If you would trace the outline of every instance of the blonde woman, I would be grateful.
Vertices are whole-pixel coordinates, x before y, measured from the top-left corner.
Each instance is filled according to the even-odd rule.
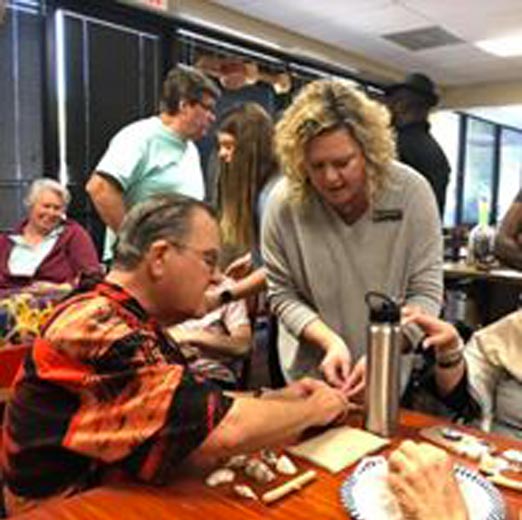
[[[263,227],[262,250],[267,272],[269,303],[279,319],[279,352],[286,378],[292,380],[304,374],[322,376],[331,384],[354,395],[364,388],[367,311],[364,301],[365,293],[371,289],[402,298],[432,314],[439,313],[442,296],[442,248],[441,231],[435,198],[427,181],[414,170],[394,160],[394,143],[387,110],[355,87],[344,82],[321,80],[306,85],[276,126],[275,143],[284,177],[273,189],[267,208]],[[413,344],[418,340],[420,331],[411,329],[409,338]]]

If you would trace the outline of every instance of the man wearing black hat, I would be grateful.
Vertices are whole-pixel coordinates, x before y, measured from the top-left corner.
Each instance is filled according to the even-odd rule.
[[[430,109],[437,105],[439,99],[433,83],[429,77],[419,73],[414,73],[407,76],[403,82],[391,85],[386,88],[386,100],[392,114],[393,121],[397,134],[397,151],[400,160],[414,168],[426,178],[432,187],[436,197],[441,219],[443,219],[446,188],[449,180],[450,167],[447,159],[441,147],[430,133],[430,126],[428,119]]]

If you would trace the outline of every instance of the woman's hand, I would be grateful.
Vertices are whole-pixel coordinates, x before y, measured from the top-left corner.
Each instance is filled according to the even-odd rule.
[[[225,275],[232,278],[237,280],[245,277],[252,271],[253,267],[251,253],[246,253],[246,254],[238,258],[231,262],[225,270]]]
[[[362,356],[355,364],[350,374],[347,382],[343,389],[349,399],[357,403],[364,403],[364,394],[366,383],[366,356]]]
[[[466,506],[453,473],[453,462],[446,452],[430,444],[424,443],[417,444],[407,439],[390,455],[388,463],[389,469],[388,481],[391,489],[396,498],[405,517],[412,520],[464,520],[468,518]]]
[[[351,366],[351,355],[349,350],[345,343],[339,339],[328,345],[327,351],[319,367],[324,376],[326,381],[331,385],[338,388],[343,388],[348,384]]]
[[[437,351],[452,350],[458,347],[460,340],[457,330],[450,324],[433,316],[423,312],[417,308],[412,308],[404,307],[402,315],[402,325],[406,325],[410,323],[415,323],[425,332],[427,337],[423,341],[423,347],[426,348],[434,347]]]

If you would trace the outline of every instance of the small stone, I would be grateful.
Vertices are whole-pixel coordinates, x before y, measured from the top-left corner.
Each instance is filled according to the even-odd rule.
[[[210,487],[215,487],[227,483],[233,482],[235,478],[235,473],[232,469],[228,468],[219,468],[208,475],[205,481],[206,485]]]
[[[246,464],[248,460],[248,456],[243,454],[233,456],[227,461],[226,466],[227,467],[235,469],[239,469],[243,468]]]
[[[256,494],[253,490],[253,489],[246,485],[234,485],[233,488],[235,493],[241,497],[253,500],[259,500],[258,496]]]
[[[456,429],[446,427],[441,430],[442,437],[448,440],[453,441],[458,441],[462,440],[463,436],[462,432]]]
[[[269,468],[267,464],[260,460],[256,458],[251,458],[247,463],[244,469],[246,475],[254,479],[259,483],[264,484],[268,483],[276,479],[275,473]]]
[[[285,455],[281,455],[277,461],[276,466],[276,471],[284,475],[295,475],[298,471],[295,465],[289,457]]]
[[[504,451],[502,454],[503,458],[504,458],[509,461],[516,464],[522,464],[522,451],[520,450],[511,449]]]
[[[278,456],[276,452],[272,450],[268,449],[264,449],[260,451],[261,458],[264,462],[270,466],[276,466],[276,465],[278,461]]]

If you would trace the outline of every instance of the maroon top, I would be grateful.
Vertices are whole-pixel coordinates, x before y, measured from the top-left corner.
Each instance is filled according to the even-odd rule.
[[[8,262],[14,243],[9,236],[13,233],[0,235],[0,289],[13,288],[26,286],[36,281],[46,281],[56,283],[73,283],[80,273],[88,273],[99,272],[101,268],[96,250],[92,240],[86,230],[79,224],[72,220],[68,219],[64,223],[64,228],[55,244],[38,268],[33,277],[17,276],[11,275],[8,270]],[[28,220],[24,220],[15,230],[14,234],[21,234]]]

